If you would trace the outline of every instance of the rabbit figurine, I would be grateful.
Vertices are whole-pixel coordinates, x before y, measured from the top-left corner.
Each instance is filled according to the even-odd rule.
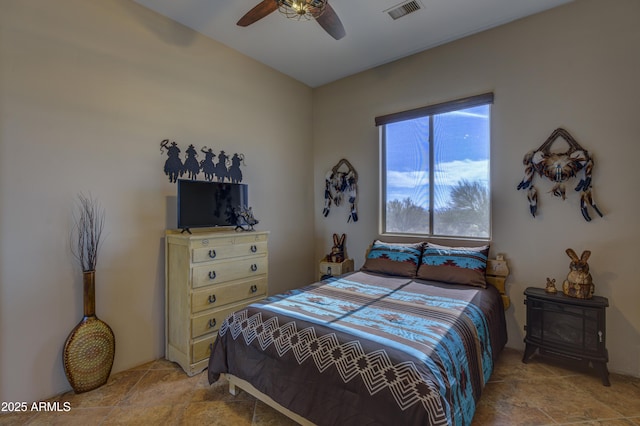
[[[565,251],[571,259],[570,266],[570,271],[566,279],[563,283],[563,293],[568,296],[583,299],[591,299],[594,292],[594,286],[587,261],[591,254],[590,250],[585,250],[579,259],[574,250],[570,248]]]
[[[346,256],[345,257],[345,252],[344,248],[346,236],[344,233],[339,238],[337,234],[333,234],[333,238],[334,244],[331,251],[330,257],[330,261],[336,263],[340,263],[344,261]]]
[[[557,290],[555,286],[556,279],[551,279],[547,277],[546,280],[547,280],[546,285],[545,291],[548,293],[552,293],[553,294],[557,293]]]

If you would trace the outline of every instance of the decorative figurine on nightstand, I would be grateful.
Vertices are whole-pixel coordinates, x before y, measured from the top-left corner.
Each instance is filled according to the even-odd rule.
[[[339,276],[354,271],[354,261],[348,257],[345,246],[346,236],[344,233],[340,235],[333,233],[333,245],[330,253],[326,254],[320,261],[320,279],[323,280],[333,276]]]
[[[570,266],[570,271],[566,279],[563,284],[563,293],[568,296],[583,299],[592,299],[594,291],[594,286],[587,261],[591,253],[589,250],[584,250],[580,258],[579,258],[573,249],[569,248],[565,251],[571,259]]]
[[[555,282],[556,282],[555,278],[553,279],[551,279],[547,277],[546,279],[547,281],[545,290],[547,293],[551,293],[553,294],[557,293],[557,290],[555,286]]]
[[[346,234],[343,233],[339,238],[337,234],[333,234],[333,238],[334,244],[332,248],[331,254],[327,256],[330,262],[339,263],[343,262],[346,258],[344,246],[345,246]]]

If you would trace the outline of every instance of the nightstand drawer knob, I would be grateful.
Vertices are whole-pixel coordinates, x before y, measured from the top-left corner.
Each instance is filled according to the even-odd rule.
[[[216,273],[215,271],[211,271],[208,273],[209,279],[214,280],[216,277]]]
[[[250,288],[251,293],[256,293],[258,289],[256,285],[252,285]]]
[[[258,268],[257,264],[252,264],[251,266],[251,270],[252,272],[256,272]]]
[[[216,252],[213,248],[212,250],[209,250],[208,254],[211,259],[212,257],[212,259],[216,257]]]
[[[257,251],[257,247],[256,245],[252,245],[250,248],[250,250],[252,253],[256,253]]]
[[[214,328],[216,325],[216,320],[217,319],[213,318],[209,320],[208,324],[209,328]]]
[[[209,295],[208,299],[208,303],[211,304],[215,303],[216,301],[216,296],[214,295]]]

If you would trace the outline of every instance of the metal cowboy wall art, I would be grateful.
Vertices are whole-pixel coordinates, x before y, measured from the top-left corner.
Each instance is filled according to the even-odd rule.
[[[242,172],[239,166],[244,165],[244,154],[235,153],[231,158],[222,150],[217,154],[218,162],[214,162],[216,155],[211,148],[204,147],[199,151],[204,154],[204,159],[198,162],[198,152],[192,143],[185,152],[186,156],[184,163],[180,158],[180,149],[174,140],[169,145],[169,138],[160,142],[160,150],[162,154],[166,149],[167,157],[164,167],[164,172],[169,178],[170,182],[174,183],[187,172],[187,177],[192,180],[197,180],[199,174],[202,172],[205,180],[210,182],[216,180],[219,182],[229,181],[233,183],[238,183],[242,182]]]
[[[603,214],[594,202],[591,187],[594,162],[587,150],[581,147],[566,130],[558,127],[538,149],[527,153],[522,161],[525,166],[525,174],[517,189],[526,189],[532,217],[536,217],[538,193],[532,182],[536,173],[541,177],[545,177],[554,183],[550,192],[557,197],[566,198],[565,182],[575,177],[579,171],[584,170],[584,174],[574,190],[581,193],[580,208],[585,221],[592,221],[588,209],[589,205],[601,218]],[[551,151],[552,146],[558,137],[562,137],[569,145],[569,149],[565,152],[560,153]]]
[[[175,141],[171,142],[171,145],[169,145],[169,140],[165,138],[160,144],[160,148],[161,154],[165,148],[166,149],[168,158],[167,159],[164,166],[164,172],[169,178],[169,182],[175,183],[179,177],[184,174],[184,166],[182,162],[179,157],[180,150]]]

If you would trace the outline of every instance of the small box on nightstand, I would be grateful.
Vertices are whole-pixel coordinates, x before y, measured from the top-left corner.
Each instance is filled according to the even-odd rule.
[[[354,271],[354,260],[349,258],[344,260],[343,262],[329,262],[324,259],[320,261],[320,267],[319,265],[320,273],[320,277],[327,275],[338,276],[350,272]]]

